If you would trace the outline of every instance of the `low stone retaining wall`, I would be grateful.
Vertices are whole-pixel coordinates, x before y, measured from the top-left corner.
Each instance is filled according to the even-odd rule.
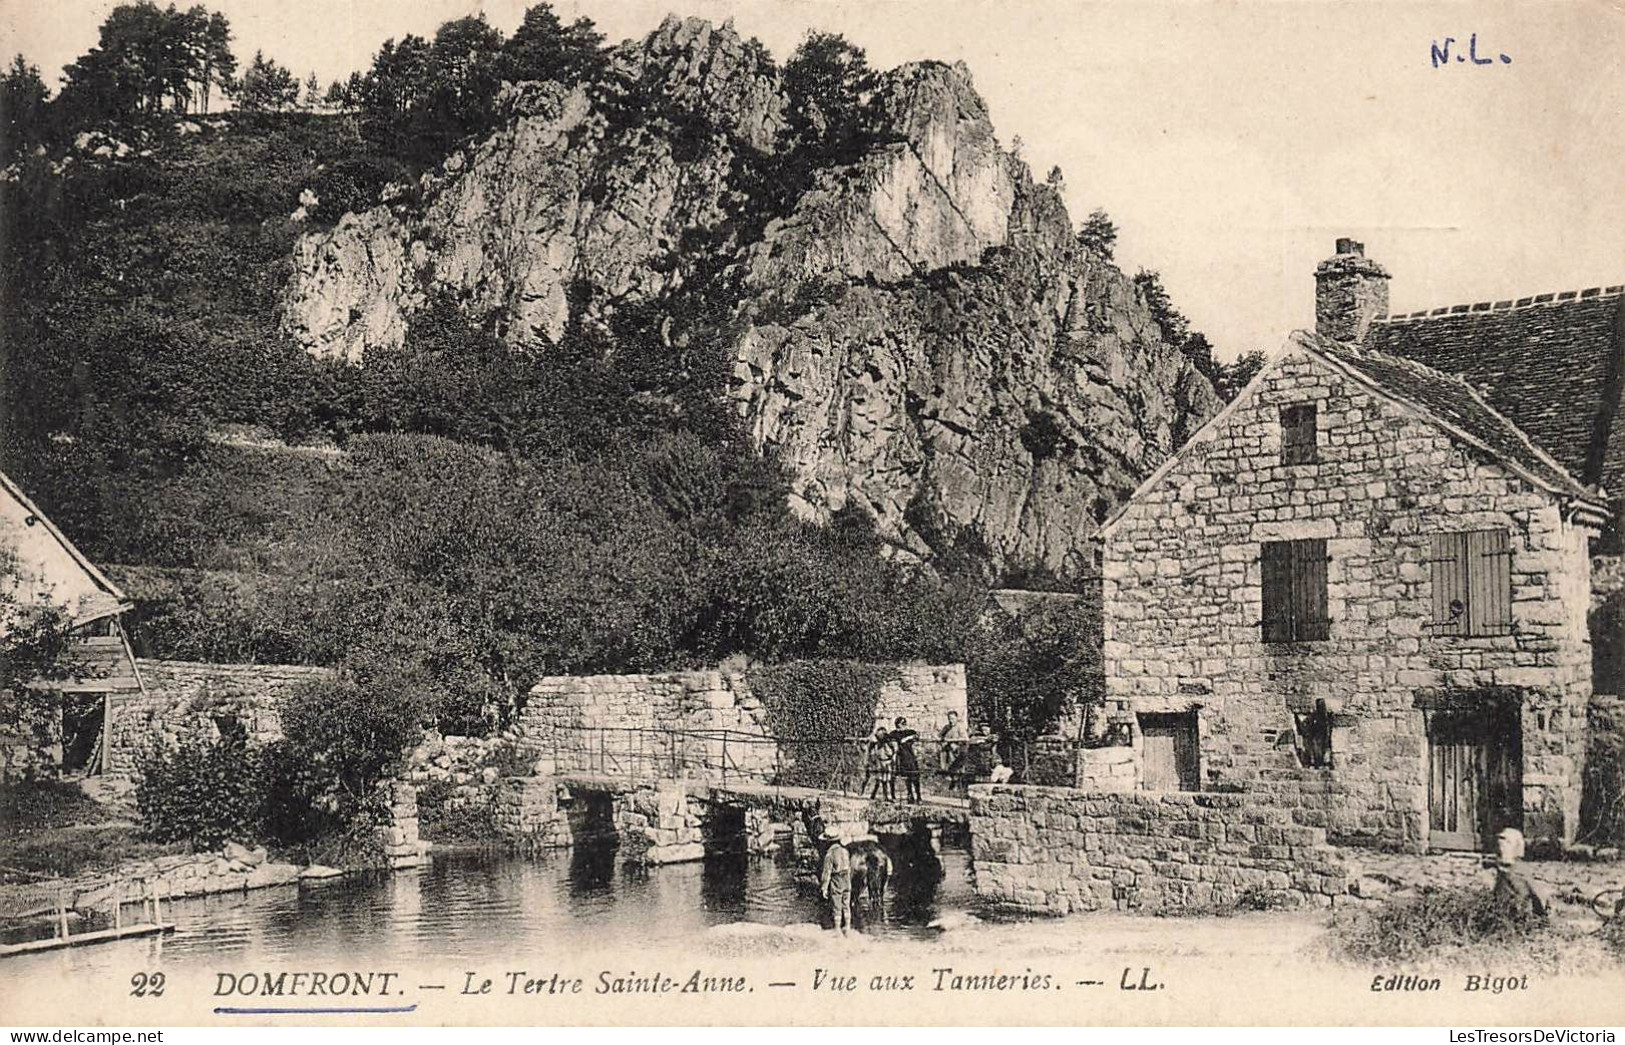
[[[131,905],[139,903],[153,887],[161,900],[243,892],[248,890],[298,883],[302,868],[292,864],[268,862],[266,851],[230,844],[220,853],[179,854],[135,861],[121,865],[115,872],[90,874],[23,885],[0,886],[0,915],[15,919],[53,914],[59,897],[67,910],[85,913],[110,912],[116,897]]]
[[[1212,793],[1086,793],[1071,789],[979,784],[971,789],[972,860],[977,893],[985,899],[1030,911],[1057,914],[1077,911],[1229,907],[1247,890],[1261,890],[1278,904],[1327,906],[1348,892],[1349,872],[1339,851],[1326,843],[1324,830],[1292,824],[1289,812],[1251,795]]]
[[[517,730],[510,730],[488,737],[465,736],[450,734],[443,735],[431,728],[409,754],[403,778],[415,784],[443,781],[458,785],[495,783],[505,770],[511,771],[520,757]]]
[[[1494,870],[1485,866],[1482,854],[1460,853],[1421,855],[1349,850],[1346,857],[1356,893],[1368,899],[1395,898],[1427,889],[1488,888],[1494,883]],[[1618,888],[1625,873],[1616,850],[1606,858],[1587,862],[1571,860],[1530,860],[1519,863],[1519,870],[1540,890],[1550,898],[1578,903],[1589,909],[1590,898],[1607,888]]]

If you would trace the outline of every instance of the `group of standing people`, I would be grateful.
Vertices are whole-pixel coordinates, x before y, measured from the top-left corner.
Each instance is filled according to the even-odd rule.
[[[920,767],[916,747],[919,737],[918,731],[909,728],[906,717],[897,717],[892,728],[888,729],[884,723],[877,724],[874,732],[868,743],[865,761],[865,776],[859,792],[867,792],[870,798],[886,798],[897,801],[896,782],[898,777],[903,777],[907,801],[921,802],[920,779]]]
[[[905,785],[905,801],[921,802],[921,769],[917,747],[920,734],[909,726],[906,717],[897,717],[889,729],[884,722],[878,723],[866,746],[863,783],[859,787],[859,794],[867,792],[868,798],[897,800],[896,780],[901,777]],[[996,738],[983,731],[974,739],[969,736],[957,712],[949,710],[945,724],[938,731],[938,771],[945,775],[950,789],[957,789],[968,783],[974,774],[971,764],[973,750],[984,748],[991,754],[987,775],[993,782],[1002,783],[1009,779],[1010,772],[997,752]]]

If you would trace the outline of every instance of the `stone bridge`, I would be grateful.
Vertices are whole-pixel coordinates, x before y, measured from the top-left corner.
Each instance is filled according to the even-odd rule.
[[[613,835],[625,862],[657,864],[699,859],[709,850],[740,848],[761,853],[781,844],[808,845],[807,826],[817,821],[833,830],[898,838],[938,839],[944,825],[967,823],[968,802],[963,795],[944,794],[946,781],[939,772],[937,734],[950,712],[966,718],[964,666],[898,666],[877,695],[875,717],[888,723],[903,717],[920,733],[918,752],[930,793],[919,804],[862,799],[865,737],[793,740],[775,735],[770,715],[745,674],[705,671],[544,679],[534,687],[519,724],[520,746],[534,767],[534,775],[502,780],[497,802],[501,829],[524,845],[545,848]]]
[[[812,830],[876,836],[901,866],[941,872],[936,856],[946,833],[969,847],[977,893],[993,904],[1049,913],[1102,909],[1219,908],[1259,893],[1287,905],[1327,906],[1350,897],[1350,876],[1341,851],[1327,844],[1325,832],[1270,793],[1225,794],[1137,791],[1132,773],[1078,772],[1075,787],[976,784],[965,794],[944,793],[933,738],[948,709],[965,716],[963,668],[899,668],[899,682],[877,702],[876,718],[904,717],[921,733],[920,760],[929,788],[920,802],[865,799],[861,738],[793,740],[773,736],[768,715],[743,678],[715,672],[549,679],[537,686],[520,722],[520,745],[533,773],[501,779],[496,796],[498,826],[523,849],[613,840],[623,862],[647,865],[691,861],[715,852],[770,852],[788,847],[806,867],[819,851]]]
[[[712,852],[770,853],[787,846],[799,854],[817,849],[808,828],[820,823],[831,832],[875,836],[888,846],[923,845],[938,850],[944,829],[964,831],[969,821],[969,802],[963,798],[928,796],[920,803],[873,801],[843,792],[741,779],[726,782],[695,779],[628,778],[594,773],[569,771],[549,776],[504,778],[497,802],[499,826],[522,847],[553,848],[589,841],[614,841],[624,862],[651,865],[697,860]]]

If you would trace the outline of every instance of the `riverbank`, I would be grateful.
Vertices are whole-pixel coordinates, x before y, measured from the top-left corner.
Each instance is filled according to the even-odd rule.
[[[153,842],[141,836],[129,808],[95,800],[75,784],[57,781],[34,781],[0,786],[0,884],[63,878],[96,871],[111,871],[125,862],[179,853],[185,848],[177,844]]]
[[[31,781],[0,787],[0,942],[18,942],[56,933],[64,921],[73,933],[117,923],[124,906],[139,904],[154,895],[163,901],[243,892],[297,883],[302,878],[334,878],[344,871],[274,854],[265,848],[228,843],[218,851],[192,852],[184,842],[151,842],[131,818],[128,803],[98,801],[73,782]]]

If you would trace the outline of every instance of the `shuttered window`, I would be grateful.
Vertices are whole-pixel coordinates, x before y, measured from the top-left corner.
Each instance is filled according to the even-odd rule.
[[[1510,571],[1511,553],[1508,533],[1504,529],[1434,534],[1431,562],[1433,614],[1430,631],[1437,635],[1481,636],[1509,634],[1512,625]]]
[[[1326,543],[1323,538],[1264,543],[1262,561],[1263,601],[1263,637],[1265,642],[1316,641],[1330,638],[1327,602],[1327,564]]]
[[[1283,407],[1280,414],[1282,429],[1282,464],[1313,463],[1317,459],[1316,446],[1317,409],[1315,404],[1298,404]]]

